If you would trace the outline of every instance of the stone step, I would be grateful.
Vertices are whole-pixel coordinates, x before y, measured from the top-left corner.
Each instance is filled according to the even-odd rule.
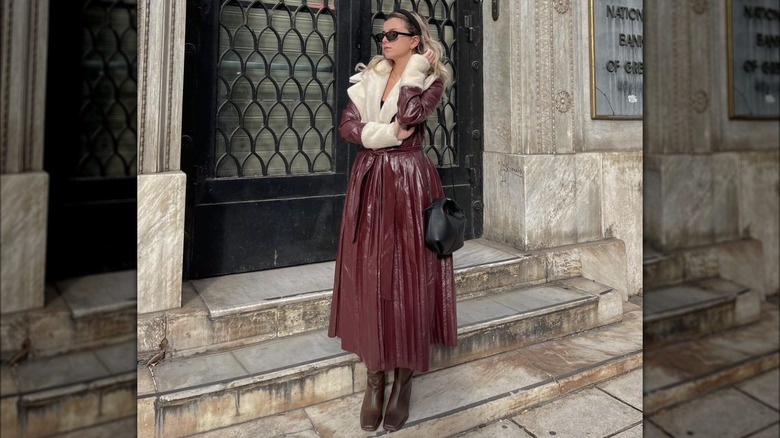
[[[531,345],[488,357],[483,357],[464,364],[415,375],[413,380],[410,416],[404,427],[390,436],[397,437],[449,437],[550,401],[583,388],[640,368],[642,364],[641,308],[627,303],[622,322],[561,338]],[[362,431],[359,425],[359,411],[363,396],[361,391],[337,399],[248,422],[187,436],[202,438],[213,438],[225,436],[275,436],[280,435],[322,437],[359,437],[388,435],[381,427],[374,433]],[[640,399],[641,385],[636,387],[636,399]]]
[[[37,437],[79,431],[79,436],[86,436],[83,431],[100,429],[95,425],[109,425],[135,416],[137,370],[132,355],[127,355],[134,347],[134,340],[114,345],[42,358],[25,360],[12,367],[4,366],[0,367],[2,385],[0,392],[3,437]]]
[[[746,286],[764,296],[766,295],[763,248],[760,241],[751,239],[742,239],[666,252],[659,251],[646,244],[643,250],[643,289],[647,291],[661,287],[679,284],[690,281],[716,277],[724,278]]]
[[[0,319],[2,361],[6,362],[22,350],[25,339],[29,338],[30,346],[28,355],[30,359],[49,357],[77,351],[94,349],[136,339],[137,314],[136,297],[136,270],[128,270],[87,276],[65,280],[48,285],[46,292],[45,308],[5,314]]]
[[[170,358],[151,368],[141,367],[138,372],[139,390],[139,423],[151,424],[167,436],[178,436],[214,429],[345,396],[365,389],[365,368],[355,355],[341,350],[339,340],[327,337],[326,330],[318,330],[221,352]],[[512,290],[459,302],[458,307],[459,340],[456,348],[433,347],[430,370],[448,368],[481,358],[620,321],[623,316],[623,302],[619,293],[611,288],[581,277],[577,277],[536,286]],[[642,348],[640,331],[637,349]]]
[[[182,308],[138,315],[138,362],[144,362],[158,351],[159,344],[164,337],[169,341],[169,355],[173,357],[220,351],[268,340],[326,328],[328,324],[335,262],[326,262],[278,269],[188,281],[183,284]],[[551,281],[582,276],[589,266],[602,266],[607,263],[596,262],[605,254],[623,254],[623,241],[615,239],[554,249],[546,251],[522,252],[510,247],[483,239],[467,241],[465,247],[454,254],[456,290],[459,301],[501,292],[513,288],[542,284]],[[607,276],[610,286],[618,288]],[[600,280],[595,272],[590,278]],[[617,264],[610,259],[609,266]]]
[[[648,415],[703,395],[770,370],[775,369],[780,365],[780,334],[777,329],[780,324],[780,312],[777,305],[764,301],[762,305],[761,319],[757,322],[696,339],[680,342],[646,350],[644,354],[644,387],[643,393],[644,414]]]
[[[665,344],[693,338],[757,321],[760,317],[762,297],[758,293],[738,284],[718,277],[696,280],[672,286],[659,287],[644,293],[644,320],[645,348],[651,348]]]

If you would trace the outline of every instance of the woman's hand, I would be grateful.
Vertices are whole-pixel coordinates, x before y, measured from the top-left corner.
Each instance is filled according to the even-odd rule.
[[[395,137],[399,140],[404,140],[411,136],[414,130],[413,126],[406,126],[400,125],[397,121],[393,121],[393,126]]]
[[[437,59],[435,54],[430,48],[426,49],[423,55],[429,63],[431,68],[431,69],[435,70],[438,59]]]

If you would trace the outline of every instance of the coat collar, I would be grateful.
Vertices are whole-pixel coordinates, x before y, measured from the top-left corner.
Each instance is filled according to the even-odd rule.
[[[355,84],[348,88],[347,93],[361,115],[361,122],[369,122],[390,123],[397,112],[397,102],[399,94],[401,80],[399,79],[390,91],[384,104],[380,106],[381,98],[388,80],[392,67],[389,61],[381,60],[374,69],[361,72],[350,77],[350,83]],[[436,79],[436,75],[428,75],[424,83],[423,89],[427,89]]]

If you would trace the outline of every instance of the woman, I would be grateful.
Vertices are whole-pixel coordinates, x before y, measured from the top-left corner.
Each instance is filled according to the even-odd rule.
[[[370,431],[376,430],[382,421],[386,370],[394,370],[394,382],[384,416],[384,429],[394,431],[401,428],[408,417],[413,371],[428,371],[430,343],[454,346],[457,340],[455,299],[452,256],[440,257],[425,247],[423,235],[423,209],[443,192],[437,171],[422,149],[426,119],[439,104],[450,76],[440,61],[443,50],[441,44],[431,38],[426,22],[416,13],[398,10],[388,15],[381,33],[374,36],[382,48],[382,55],[375,56],[368,65],[358,64],[359,73],[350,78],[349,102],[342,115],[338,132],[344,140],[361,145],[352,169],[346,195],[337,256],[329,335],[341,338],[342,348],[358,355],[367,367],[367,387],[360,414],[361,428]]]

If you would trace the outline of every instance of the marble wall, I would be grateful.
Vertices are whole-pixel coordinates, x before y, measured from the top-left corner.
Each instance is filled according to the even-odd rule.
[[[182,288],[184,209],[186,181],[186,174],[178,171],[138,176],[137,252],[137,301],[139,314],[181,307]]]
[[[663,0],[645,3],[646,39],[657,43],[646,48],[645,101],[645,170],[644,219],[646,240],[661,252],[732,241],[743,238],[755,238],[763,244],[764,266],[755,273],[766,277],[766,293],[777,293],[780,289],[780,239],[778,230],[780,189],[778,178],[780,171],[780,120],[730,119],[728,113],[727,2],[711,0],[692,2]]]
[[[48,191],[49,175],[44,172],[28,172],[17,174],[7,174],[0,176],[0,211],[1,219],[0,256],[2,263],[0,278],[0,306],[2,313],[6,313],[43,307],[45,294],[46,226],[48,203]]]
[[[483,2],[483,11],[485,80],[484,84],[485,104],[484,183],[484,237],[525,250],[541,249],[613,238],[625,241],[627,268],[625,282],[628,296],[642,293],[642,120],[592,120],[590,114],[589,39],[588,2],[551,1],[503,2],[498,20],[492,20],[490,2]]]
[[[151,0],[140,0],[138,4],[138,40],[149,42],[139,47],[138,66],[138,97],[147,104],[139,106],[138,123],[139,127],[138,154],[137,268],[138,313],[145,313],[180,307],[182,291],[184,224],[186,174],[180,171],[183,79],[186,13],[183,2],[159,2]]]
[[[0,307],[4,313],[43,307],[44,297],[46,238],[49,184],[49,175],[43,171],[43,146],[45,114],[49,2],[5,1],[0,5],[4,37],[0,41],[0,90],[0,168],[2,191],[0,202],[0,223],[2,227],[2,241],[1,245],[2,273],[0,280]]]

